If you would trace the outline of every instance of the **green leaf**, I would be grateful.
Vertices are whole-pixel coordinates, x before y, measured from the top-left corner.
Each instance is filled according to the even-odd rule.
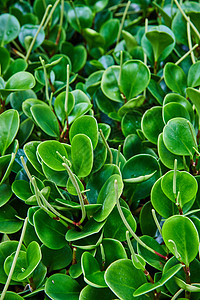
[[[179,156],[172,153],[167,149],[164,143],[163,138],[163,133],[161,133],[158,138],[158,151],[159,157],[161,161],[167,168],[172,169],[174,168],[174,161],[176,158],[177,162],[177,169],[182,170],[180,169],[184,169],[183,156]]]
[[[39,25],[26,24],[22,26],[18,37],[20,42],[23,47],[27,50],[31,43],[38,30],[39,26]],[[41,28],[38,35],[37,36],[36,40],[32,49],[34,50],[40,46],[43,42],[45,38],[45,33],[43,29],[44,28]]]
[[[66,92],[61,92],[56,98],[54,104],[54,106],[55,112],[58,118],[64,126],[64,122],[66,121],[65,102]],[[70,91],[68,94],[68,101],[67,112],[67,116],[69,115],[74,107],[75,103],[75,100],[73,95]]]
[[[141,124],[142,130],[147,139],[151,142],[155,144],[157,144],[159,134],[162,132],[164,125],[163,119],[162,116],[162,108],[158,106],[155,106],[145,112],[142,118]]]
[[[200,79],[198,75],[200,71],[200,63],[198,60],[196,63],[192,64],[189,70],[187,79],[187,83],[188,87],[196,87],[200,85]]]
[[[106,48],[108,48],[114,43],[117,38],[118,33],[120,25],[120,23],[118,19],[111,19],[103,23],[103,24],[100,29],[100,34],[104,37],[105,41]]]
[[[195,131],[191,123],[187,120],[183,118],[175,118],[170,120],[164,128],[163,133],[163,140],[165,145],[169,151],[176,155],[187,155],[191,157],[192,157],[195,151],[193,148],[197,148],[196,141],[194,138],[196,136]]]
[[[4,47],[0,47],[0,60],[1,70],[2,74],[5,73],[8,68],[10,61],[10,55],[9,51],[5,48]],[[5,80],[5,77],[4,78]]]
[[[89,137],[92,143],[94,149],[96,148],[98,140],[98,129],[97,122],[95,118],[91,116],[82,116],[75,120],[70,128],[69,135],[70,142],[72,142],[73,138],[78,134],[84,134]]]
[[[11,76],[7,82],[4,90],[9,91],[21,91],[30,89],[34,87],[35,85],[35,80],[34,76],[30,73],[29,72],[21,71],[22,72],[18,72]]]
[[[93,234],[98,233],[103,227],[105,223],[105,221],[101,223],[97,222],[92,218],[86,223],[81,231],[76,231],[78,230],[72,229],[68,230],[65,237],[67,241],[72,242],[70,241],[75,241],[89,236]]]
[[[176,213],[178,214],[178,209],[176,205],[166,196],[161,187],[161,185],[162,177],[160,177],[154,184],[151,191],[151,202],[154,208],[162,217],[167,218]]]
[[[45,284],[45,292],[51,299],[58,300],[67,300],[65,299],[74,300],[78,300],[81,289],[78,283],[69,276],[64,274],[58,274],[60,273],[52,275],[48,278]]]
[[[159,57],[162,55],[162,57],[165,56],[162,59],[166,58],[172,51],[175,45],[175,37],[173,33],[168,27],[163,25],[159,25],[159,26],[154,27],[147,32],[146,35],[147,39],[150,41],[153,48],[154,56],[155,61],[157,62]]]
[[[171,102],[172,103],[167,103],[167,104],[163,106],[163,119],[165,123],[165,124],[171,119],[178,117],[184,118],[190,121],[191,121],[190,115],[189,113],[184,106],[179,103]]]
[[[179,260],[188,266],[193,261],[196,256],[198,252],[199,244],[199,238],[197,230],[193,223],[190,219],[186,217],[181,215],[176,215],[178,216],[173,216],[167,219],[164,224],[162,228],[162,234],[164,241],[166,245],[169,249],[176,257]]]
[[[40,142],[38,141],[33,141],[26,143],[23,148],[24,151],[29,161],[38,172],[42,174],[43,173],[42,170],[41,164],[39,162],[37,158],[37,147],[39,146]]]
[[[179,195],[179,199],[177,199],[177,201],[179,201],[181,207],[183,207],[183,205],[191,200],[195,197],[197,192],[198,186],[196,179],[189,173],[184,171],[180,172],[181,171],[176,171],[176,191],[174,191],[173,187],[173,183],[174,171],[172,170],[168,172],[162,177],[161,186],[162,189],[165,194],[171,201],[176,202],[176,200],[178,193],[180,193]]]
[[[126,239],[126,233],[127,229],[122,220],[119,214],[117,207],[115,206],[114,208],[108,217],[105,225],[104,226],[104,234],[105,238],[111,238],[116,239],[120,241],[125,241]],[[129,225],[135,233],[137,226],[136,222],[130,210],[124,207],[122,207],[122,210],[125,217]]]
[[[47,134],[52,137],[59,137],[60,134],[59,125],[56,117],[52,110],[48,107],[46,106],[35,104],[37,105],[32,106],[30,110],[37,125]]]
[[[65,169],[62,165],[63,161],[57,153],[58,151],[61,156],[66,156],[64,157],[68,158],[67,152],[65,148],[60,142],[52,140],[48,140],[43,142],[38,145],[37,152],[44,163],[50,168],[56,171],[64,171]]]
[[[102,204],[102,206],[101,210],[97,212],[94,216],[94,218],[97,222],[101,222],[105,220],[111,212],[113,209],[116,203],[115,186],[114,187],[115,180],[117,180],[118,186],[118,198],[119,198],[123,190],[123,184],[122,179],[120,175],[114,174],[116,175],[112,175],[105,183],[101,189],[99,194],[98,197],[97,202],[98,204]]]
[[[147,66],[142,62],[138,60],[129,60],[122,65],[121,74],[119,82],[119,86],[120,90],[125,96],[128,101],[136,96],[137,96],[148,86],[150,79],[150,72]],[[130,83],[130,78],[132,78],[131,82]]]
[[[93,152],[92,143],[90,138],[84,134],[78,134],[73,137],[71,145],[71,150],[72,164],[75,172],[78,177],[85,177],[89,175],[92,169],[93,163]]]
[[[87,5],[91,7],[91,8],[94,12],[98,12],[104,9],[107,5],[109,1],[107,0],[84,0],[84,1]]]
[[[167,85],[171,90],[180,94],[184,96],[186,91],[187,83],[187,79],[185,74],[181,67],[174,64],[174,63],[169,62],[165,65],[164,70],[164,79]]]
[[[122,118],[121,124],[122,130],[122,132],[126,138],[129,134],[136,134],[138,129],[141,129],[141,120],[142,114],[139,112],[135,110],[131,111],[129,110]],[[130,102],[129,100],[128,104]]]
[[[12,109],[9,109],[1,114],[0,117],[0,129],[1,127],[0,134],[0,153],[2,156],[4,155],[6,150],[10,145],[13,141],[16,135],[19,128],[20,119],[19,121],[19,115],[17,111]]]
[[[177,264],[179,265],[174,266],[165,273],[159,281],[154,284],[150,283],[146,283],[144,284],[140,287],[133,293],[134,297],[143,295],[158,288],[162,286],[176,274],[183,266],[182,264]]]
[[[193,104],[194,104],[197,111],[200,116],[200,92],[197,90],[193,88],[187,88],[186,91],[188,96]]]
[[[74,7],[76,8],[75,9],[71,8],[68,10],[68,20],[70,24],[75,30],[80,32],[80,30],[84,28],[89,28],[92,26],[93,16],[91,9],[87,6],[82,5],[78,5]],[[76,18],[78,18],[79,22],[79,23],[78,25]],[[79,29],[79,25],[80,23],[80,28]]]
[[[66,244],[65,236],[67,229],[66,227],[59,222],[49,217],[48,214],[41,209],[38,209],[34,214],[34,225],[37,235],[44,245],[51,249],[59,249],[63,248]]]
[[[132,300],[133,298],[133,292],[140,286],[147,281],[143,271],[141,270],[136,269],[133,265],[131,260],[125,259],[120,259],[111,264],[108,268],[105,273],[105,280],[110,289],[120,298],[126,300]],[[144,298],[140,297],[141,300],[144,300]]]
[[[12,195],[12,191],[9,184],[5,183],[1,183],[3,184],[0,184],[0,207],[7,203],[11,197]]]
[[[0,232],[8,234],[11,234],[16,232],[20,230],[22,226],[23,222],[16,217],[17,213],[15,209],[11,206],[7,204],[7,205],[4,206],[0,208]]]
[[[106,300],[114,299],[115,296],[109,288],[104,288],[98,289],[100,288],[95,288],[89,285],[86,285],[82,290],[79,297],[79,300],[93,300],[97,298],[103,299]]]
[[[20,295],[10,291],[7,291],[5,295],[4,300],[22,300],[25,299],[20,296]]]
[[[120,71],[120,67],[118,66],[112,66],[108,68],[104,71],[101,83],[101,88],[104,94],[109,98],[114,101],[119,102],[123,102],[122,99],[118,83]]]
[[[16,17],[10,14],[5,13],[7,14],[2,14],[0,17],[0,42],[1,46],[5,46],[3,45],[7,44],[13,40],[18,36],[20,29],[20,25]]]
[[[86,283],[94,287],[101,288],[107,287],[107,285],[105,282],[104,277],[104,273],[106,272],[100,271],[100,267],[97,261],[93,256],[92,254],[88,252],[84,252],[81,259],[81,264],[84,276],[84,279]]]

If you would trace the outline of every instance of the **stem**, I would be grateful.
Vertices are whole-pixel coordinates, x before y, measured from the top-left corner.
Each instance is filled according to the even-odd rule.
[[[61,32],[63,23],[64,11],[64,0],[61,0],[61,4],[60,15],[60,20],[59,24],[58,31],[56,39],[56,45],[60,44],[59,43]]]
[[[81,32],[81,27],[79,19],[77,15],[76,10],[74,4],[72,0],[70,0],[70,3],[74,11],[75,16],[78,27],[80,32]]]
[[[50,5],[48,5],[45,12],[41,22],[35,35],[28,49],[25,59],[25,61],[28,61],[28,59],[30,55],[31,52],[36,40],[39,33],[43,25],[45,20],[50,8],[52,7],[51,3]]]
[[[77,192],[81,207],[82,214],[82,218],[81,219],[78,223],[79,226],[82,223],[86,217],[86,210],[84,204],[84,200],[80,190],[79,186],[75,177],[73,173],[67,163],[63,163],[62,165],[64,166],[68,173],[70,180],[71,178],[72,183],[74,186]]]
[[[188,44],[190,51],[192,48],[192,44],[191,35],[190,24],[191,23],[187,22],[187,32]],[[193,65],[195,62],[195,57],[192,49],[191,54],[191,58]]]
[[[16,264],[22,244],[26,230],[27,225],[28,221],[28,217],[26,217],[24,221],[24,225],[23,226],[22,231],[19,242],[17,248],[12,264],[6,283],[2,292],[0,300],[3,300],[5,296],[11,280]]]
[[[43,27],[44,31],[45,30],[54,12],[57,6],[60,1],[61,0],[57,0],[54,4],[49,14]]]
[[[120,85],[121,77],[122,68],[123,62],[123,51],[120,51],[120,73],[119,74],[118,85]]]
[[[27,175],[31,183],[32,183],[32,177],[27,167],[23,156],[20,156],[20,159],[24,168]]]
[[[69,87],[69,64],[67,64],[67,74],[66,85],[66,89],[65,102],[65,106],[64,104],[65,109],[66,119],[68,119],[68,101]]]
[[[116,165],[119,166],[119,160],[121,148],[121,145],[119,145],[117,153],[116,161]]]
[[[194,31],[200,41],[200,34],[196,27],[195,26],[190,20],[190,18],[186,15],[181,6],[178,2],[177,0],[174,0],[175,3],[183,16],[187,22],[189,22],[191,27]]]
[[[102,243],[100,244],[100,248],[102,259],[102,272],[104,270],[106,258],[105,255],[105,253]]]
[[[109,153],[110,157],[110,164],[114,163],[113,162],[113,157],[112,152],[103,134],[102,129],[100,129],[100,134],[105,145]]]
[[[127,12],[128,12],[129,7],[131,3],[131,1],[128,1],[128,2],[124,11],[122,19],[118,33],[116,45],[118,44],[121,36],[121,34],[123,27]]]
[[[196,138],[192,129],[192,126],[190,122],[188,120],[187,123],[189,126],[192,137],[196,147],[196,150],[195,147],[193,147],[198,155],[199,155],[197,142],[196,139]]]
[[[145,35],[148,31],[148,18],[145,18]],[[147,67],[147,55],[144,50],[144,63]],[[143,93],[143,95],[146,99],[146,87]]]
[[[171,299],[172,300],[178,299],[176,298],[185,290],[181,289],[179,290],[178,291]]]
[[[124,224],[130,233],[135,239],[139,244],[151,252],[167,260],[168,258],[157,252],[153,249],[151,248],[143,242],[142,241],[135,233],[130,226],[127,221],[123,213],[119,202],[118,193],[118,184],[116,179],[114,183],[115,189],[115,194],[117,206],[120,216]]]
[[[40,57],[39,58],[43,68],[45,81],[45,90],[46,98],[48,101],[49,103],[50,98],[49,100],[48,85],[48,79],[46,69],[44,60]]]
[[[161,235],[162,237],[162,230],[160,224],[158,220],[154,209],[152,209],[152,215],[155,223],[159,231],[159,232]]]
[[[174,162],[174,167],[173,182],[173,192],[175,199],[176,197],[176,192],[177,194],[176,188],[176,184],[177,170],[177,159],[175,159]]]

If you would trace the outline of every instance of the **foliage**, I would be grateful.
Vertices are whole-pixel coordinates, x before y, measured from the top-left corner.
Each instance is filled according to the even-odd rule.
[[[141,0],[124,1],[114,0],[78,0],[74,1],[54,0],[33,1],[3,0],[0,4],[0,237],[0,281],[1,299],[15,299],[92,300],[96,298],[108,300],[115,299],[130,300],[135,299],[200,299],[199,259],[200,207],[199,119],[200,111],[200,28],[199,23],[200,1]]]

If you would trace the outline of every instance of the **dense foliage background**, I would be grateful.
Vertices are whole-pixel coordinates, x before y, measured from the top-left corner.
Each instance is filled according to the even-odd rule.
[[[40,299],[68,300],[121,299],[200,299],[200,287],[199,236],[200,231],[199,152],[200,77],[199,45],[200,35],[200,2],[175,0],[134,0],[130,1],[110,0],[80,0],[75,1],[53,0],[37,0],[33,1],[1,0],[0,5],[0,207],[0,280],[1,300]]]

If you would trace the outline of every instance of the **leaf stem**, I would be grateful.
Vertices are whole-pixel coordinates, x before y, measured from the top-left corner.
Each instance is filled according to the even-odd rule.
[[[187,25],[187,32],[188,44],[190,51],[192,48],[192,44],[191,33],[190,27],[190,23],[188,20]],[[195,62],[195,57],[192,49],[191,53],[191,58],[193,65]],[[190,21],[190,17],[188,17],[189,19]]]
[[[190,18],[186,15],[181,6],[178,2],[177,0],[174,0],[175,3],[183,16],[187,22],[189,22],[191,27],[194,31],[200,41],[200,34],[195,25],[191,22]]]
[[[173,300],[177,299],[177,298],[184,290],[185,289],[181,289],[177,291],[175,295],[174,293],[174,296],[170,299]]]
[[[154,209],[152,209],[152,215],[155,223],[158,229],[161,236],[162,236],[162,230],[160,224],[158,220]]]
[[[64,166],[68,173],[69,177],[77,192],[81,207],[82,214],[82,218],[81,219],[78,223],[78,225],[83,224],[81,223],[85,220],[86,216],[86,208],[85,210],[84,200],[78,184],[76,179],[73,173],[67,163],[63,163],[62,165]]]
[[[51,3],[50,5],[48,5],[45,12],[41,22],[35,35],[28,49],[25,59],[25,61],[28,61],[28,59],[30,55],[31,52],[36,40],[39,33],[45,21],[45,20],[50,8],[52,7]]]
[[[177,159],[175,159],[174,162],[174,167],[173,182],[173,192],[175,199],[177,196],[177,188],[176,184],[177,172]]]
[[[24,221],[24,223],[21,234],[19,242],[17,248],[9,273],[6,283],[2,292],[0,300],[3,300],[6,294],[8,288],[14,271],[17,261],[22,244],[26,230],[27,225],[28,221],[28,217],[26,217]]]
[[[124,23],[128,10],[131,3],[131,1],[127,1],[129,2],[126,4],[126,7],[124,11],[120,26],[118,33],[116,45],[118,44],[121,36],[121,34],[123,27]]]
[[[44,31],[45,30],[54,12],[56,8],[60,1],[61,0],[57,0],[54,4],[47,18],[43,27]]]
[[[147,245],[137,236],[128,223],[124,215],[119,202],[118,195],[118,184],[116,179],[114,183],[115,189],[115,194],[117,206],[117,208],[119,212],[121,218],[124,224],[130,233],[135,239],[138,243],[139,244],[151,252],[165,259],[165,260],[169,259],[165,256],[164,256],[153,249],[151,248]]]
[[[75,6],[72,0],[70,0],[70,3],[74,11],[75,16],[76,20],[79,30],[80,33],[81,31],[81,27],[79,19],[76,11]]]
[[[104,136],[102,129],[100,129],[100,134],[105,145],[109,153],[110,157],[110,164],[114,163],[113,162],[113,157],[112,152]]]
[[[67,64],[67,74],[66,85],[66,89],[65,102],[65,106],[64,104],[65,109],[66,119],[68,119],[68,101],[69,87],[69,72],[70,74],[69,68],[69,64]]]
[[[49,103],[50,97],[49,99],[48,86],[48,79],[46,69],[44,60],[41,58],[41,55],[39,58],[42,65],[44,74],[45,82],[45,90],[46,98],[48,101]]]

